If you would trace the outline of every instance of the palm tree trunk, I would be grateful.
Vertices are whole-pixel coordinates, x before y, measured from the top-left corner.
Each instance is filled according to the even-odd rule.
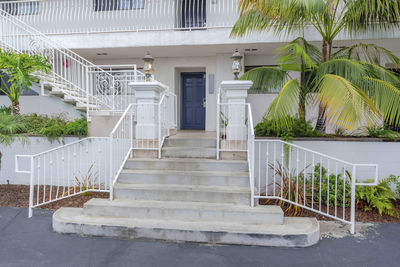
[[[14,101],[16,102],[12,102],[12,114],[16,115],[19,114],[20,114],[20,105],[19,101]]]
[[[304,96],[301,95],[299,98],[299,107],[298,105],[299,118],[302,120],[306,120],[306,109],[305,100]]]
[[[318,120],[317,118],[316,130],[317,130],[324,133],[326,132],[326,115],[325,117],[326,111],[326,106],[325,106],[321,104],[319,106]],[[323,63],[329,60],[331,56],[332,42],[330,42],[325,40],[323,41],[322,52],[322,63]]]

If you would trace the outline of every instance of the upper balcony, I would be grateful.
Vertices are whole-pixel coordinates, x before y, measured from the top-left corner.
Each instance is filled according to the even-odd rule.
[[[29,1],[0,1],[0,8],[12,15],[18,16],[19,19],[42,32],[48,34],[87,33],[103,33],[127,31],[135,32],[144,31],[198,30],[214,28],[232,27],[239,15],[237,8],[239,0],[31,0]]]

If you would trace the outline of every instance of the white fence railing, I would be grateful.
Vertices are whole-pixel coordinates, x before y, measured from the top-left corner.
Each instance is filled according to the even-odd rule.
[[[124,164],[131,154],[132,148],[134,125],[133,121],[134,111],[134,104],[130,104],[123,114],[111,133],[109,142],[110,150],[110,183],[111,187],[110,192],[110,199],[113,199],[113,188],[123,168]]]
[[[239,16],[238,6],[239,0],[161,0],[46,0],[32,0],[28,1],[0,1],[0,8],[9,14],[15,16],[44,33],[80,33],[126,31],[167,30],[196,29],[201,29],[223,27],[232,27]]]
[[[309,210],[333,219],[349,224],[351,233],[355,232],[355,198],[356,186],[369,186],[378,184],[378,164],[356,164],[345,161],[293,144],[276,139],[255,139],[251,105],[239,103],[221,103],[218,95],[217,104],[217,154],[219,160],[219,153],[224,151],[229,152],[239,152],[246,151],[249,168],[249,184],[251,191],[251,207],[262,199],[273,204],[286,203],[286,208],[291,205]],[[373,179],[372,183],[359,182]]]
[[[40,55],[48,59],[49,63],[52,64],[52,71],[50,75],[41,75],[42,82],[50,84],[55,88],[61,90],[63,94],[76,101],[78,107],[85,108],[88,116],[90,111],[97,111],[101,110],[112,111],[124,111],[129,103],[129,97],[124,97],[131,95],[127,87],[128,82],[137,81],[142,81],[144,78],[144,74],[137,70],[135,65],[132,69],[118,72],[115,70],[106,71],[102,68],[91,63],[77,54],[53,41],[43,34],[15,17],[11,16],[6,12],[0,9],[0,42],[2,47],[6,47],[15,52]]]
[[[25,173],[30,175],[29,217],[31,217],[33,208],[45,205],[53,202],[59,200],[91,191],[102,192],[109,192],[110,184],[108,177],[109,175],[108,165],[110,155],[108,138],[87,138],[47,151],[34,155],[16,155],[16,173]],[[22,169],[22,165],[27,166],[27,169]]]

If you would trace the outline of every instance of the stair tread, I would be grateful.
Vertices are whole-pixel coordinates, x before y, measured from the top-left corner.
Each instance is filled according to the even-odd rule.
[[[156,208],[185,209],[207,210],[228,211],[242,212],[261,213],[272,213],[283,214],[282,209],[278,206],[273,205],[267,206],[260,206],[250,207],[249,205],[245,205],[224,203],[200,202],[180,201],[169,201],[147,200],[137,200],[119,199],[115,199],[111,201],[107,199],[99,199],[94,198],[90,200],[84,205],[91,205],[107,207],[133,207]]]
[[[128,159],[128,161],[137,162],[181,162],[185,163],[186,162],[193,163],[197,163],[200,161],[203,163],[240,163],[245,164],[249,163],[245,160],[223,160],[209,159],[203,158],[205,159],[193,158],[164,158],[160,159]]]
[[[163,150],[183,150],[183,149],[187,150],[191,150],[195,149],[200,150],[215,150],[216,152],[216,147],[204,147],[188,146],[170,146],[166,147],[163,147]]]
[[[81,223],[94,225],[119,226],[132,228],[133,227],[137,227],[149,229],[171,229],[192,231],[226,232],[235,233],[274,234],[289,236],[292,235],[314,232],[319,229],[318,223],[315,218],[297,217],[284,218],[284,224],[264,224],[254,225],[242,222],[230,222],[208,221],[185,221],[162,218],[160,219],[136,218],[114,217],[85,215],[82,208],[61,208],[54,213],[53,220],[58,220],[67,223]]]
[[[247,194],[250,193],[250,188],[246,187],[236,186],[214,186],[192,185],[188,185],[166,184],[141,184],[117,183],[114,188],[117,189],[130,189],[151,190],[174,191],[196,191],[205,192],[236,193],[243,193]]]
[[[195,171],[173,170],[151,170],[129,169],[124,169],[123,168],[122,173],[135,174],[169,174],[182,175],[186,175],[191,174],[189,175],[210,176],[227,176],[244,177],[248,178],[249,173],[247,172],[240,172],[218,171]]]

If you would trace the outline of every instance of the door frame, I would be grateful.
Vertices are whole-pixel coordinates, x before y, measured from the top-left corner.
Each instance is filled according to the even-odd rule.
[[[184,75],[191,75],[189,74],[196,75],[204,75],[204,80],[205,78],[204,85],[203,94],[205,99],[207,97],[206,93],[207,88],[206,81],[206,72],[198,71],[193,72],[187,71],[184,71],[180,72],[180,119],[180,129],[187,130],[192,130],[190,129],[183,128],[183,121],[184,117],[183,115],[184,107],[183,102],[184,104],[184,92],[183,88],[184,84],[183,79]],[[202,131],[206,129],[206,114],[207,105],[204,109],[204,123]],[[192,129],[195,130],[197,129]]]

